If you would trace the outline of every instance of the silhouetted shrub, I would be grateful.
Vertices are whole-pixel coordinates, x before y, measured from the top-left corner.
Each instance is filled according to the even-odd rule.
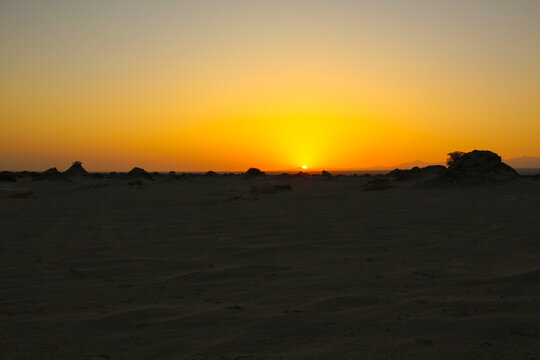
[[[465,155],[465,153],[460,151],[456,151],[454,152],[448,153],[447,156],[446,164],[447,166],[451,166],[453,164],[464,155]]]

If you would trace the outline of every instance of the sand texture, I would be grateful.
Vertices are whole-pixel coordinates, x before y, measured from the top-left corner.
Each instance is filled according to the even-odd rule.
[[[16,186],[33,190],[34,198],[0,198],[0,359],[453,359],[540,359],[540,181],[521,179],[502,185],[461,188],[417,188],[405,180],[380,191],[365,191],[366,177],[310,178],[259,178],[207,176],[176,178],[172,175],[142,180],[81,177],[68,181],[17,179]],[[251,191],[272,188],[272,185],[291,185],[287,191]]]

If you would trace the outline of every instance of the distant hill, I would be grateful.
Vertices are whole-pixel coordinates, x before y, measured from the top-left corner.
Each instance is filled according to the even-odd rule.
[[[400,169],[404,170],[406,169],[410,169],[417,166],[418,167],[424,167],[434,165],[443,165],[443,163],[439,163],[427,162],[419,160],[413,160],[415,161],[408,162],[393,166],[378,166],[374,167],[366,168],[366,170],[387,170]]]
[[[392,168],[405,169],[409,169],[415,167],[423,167],[435,165],[443,165],[443,163],[438,163],[428,162],[417,160],[409,162],[408,162],[397,165]]]
[[[503,161],[510,166],[514,168],[540,168],[540,157],[534,157],[525,156],[516,158],[508,159],[504,159]]]

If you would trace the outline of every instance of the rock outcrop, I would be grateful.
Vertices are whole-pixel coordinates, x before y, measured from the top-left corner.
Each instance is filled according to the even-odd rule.
[[[485,151],[476,150],[466,153],[454,162],[441,174],[432,181],[432,184],[438,186],[466,186],[481,185],[498,184],[510,181],[519,178],[519,174],[514,169],[503,162],[498,154],[490,151]]]
[[[325,170],[322,170],[321,175],[321,176],[329,178],[333,177],[333,175],[329,172]]]
[[[257,168],[249,168],[244,175],[246,177],[251,177],[264,176],[265,174],[264,172]]]
[[[208,171],[203,175],[206,177],[211,177],[215,178],[220,176],[219,174],[213,171]]]
[[[78,161],[75,161],[69,169],[63,173],[71,177],[78,176],[88,176],[88,172],[82,167],[82,162]]]
[[[399,169],[394,169],[386,175],[390,177],[397,181],[406,181],[421,180],[419,179],[425,180],[439,176],[447,170],[446,166],[438,165],[433,165],[425,167],[422,168],[418,167],[414,167],[410,169],[405,170]]]
[[[134,167],[131,171],[127,173],[127,177],[131,179],[145,179],[149,180],[154,181],[154,179],[148,172],[143,169],[138,167]]]
[[[45,171],[39,175],[36,179],[39,180],[48,180],[57,181],[70,182],[70,180],[68,176],[63,173],[59,172],[56,167],[54,167]]]

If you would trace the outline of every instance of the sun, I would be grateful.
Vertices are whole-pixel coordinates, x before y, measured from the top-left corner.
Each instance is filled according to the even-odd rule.
[[[307,166],[306,165],[302,165],[301,168],[305,170],[307,169]]]

